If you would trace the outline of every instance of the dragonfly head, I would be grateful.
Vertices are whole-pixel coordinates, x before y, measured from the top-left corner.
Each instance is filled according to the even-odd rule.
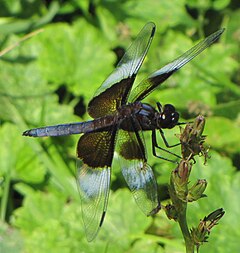
[[[177,125],[178,123],[179,117],[179,113],[177,112],[176,111],[174,106],[170,104],[166,104],[162,109],[157,120],[157,124],[159,128],[166,128],[170,129]]]

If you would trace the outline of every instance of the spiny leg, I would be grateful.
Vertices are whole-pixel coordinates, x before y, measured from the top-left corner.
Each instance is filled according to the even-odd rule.
[[[176,157],[181,159],[181,157],[174,153],[161,147],[157,144],[156,135],[156,133],[154,129],[152,132],[152,151],[154,156],[161,159],[174,163],[178,163],[178,162],[164,157],[159,155],[157,155],[156,151],[156,147],[157,148],[163,151],[175,156]]]
[[[159,131],[163,140],[166,147],[168,148],[172,148],[177,146],[181,144],[180,142],[176,144],[172,145],[169,145],[165,137],[164,133],[162,129],[159,129]],[[160,148],[161,149],[163,149],[158,146],[158,144],[156,147]],[[155,134],[155,139],[156,137],[156,132]],[[170,151],[169,153],[171,153]]]

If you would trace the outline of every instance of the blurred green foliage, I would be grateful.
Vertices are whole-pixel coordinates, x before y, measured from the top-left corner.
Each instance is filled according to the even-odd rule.
[[[153,21],[157,26],[157,32],[146,59],[140,71],[137,81],[172,60],[195,44],[200,39],[222,27],[227,29],[218,43],[209,48],[196,59],[190,63],[147,98],[145,100],[153,105],[157,102],[174,104],[182,116],[182,121],[186,121],[201,113],[208,116],[206,129],[207,141],[211,148],[211,158],[207,166],[203,166],[203,161],[199,160],[193,170],[193,183],[197,177],[208,180],[207,197],[189,205],[190,226],[196,225],[199,220],[212,211],[220,207],[226,209],[226,214],[217,227],[213,230],[208,243],[201,248],[201,252],[238,252],[240,248],[238,241],[240,235],[239,224],[240,208],[239,204],[240,192],[240,96],[240,69],[239,58],[240,30],[239,25],[240,5],[238,1],[230,0],[170,0],[101,0],[42,1],[0,0],[0,51],[15,43],[26,34],[38,28],[44,28],[43,32],[25,42],[0,58],[0,200],[0,252],[169,252],[184,252],[184,244],[177,224],[167,219],[162,211],[154,217],[145,217],[133,202],[131,194],[125,188],[117,162],[113,164],[112,187],[107,214],[103,228],[96,240],[90,244],[86,242],[81,219],[80,202],[75,181],[75,149],[78,136],[37,139],[24,138],[20,135],[25,129],[54,124],[88,120],[89,116],[85,113],[87,104],[96,90],[113,69],[121,55],[121,49],[127,47],[146,22]],[[168,203],[166,187],[173,165],[152,157],[149,147],[149,162],[154,168],[162,198]],[[165,133],[171,144],[177,141],[175,134],[180,133],[177,128]],[[151,148],[149,137],[146,133],[146,145]],[[174,151],[179,152],[178,147]]]

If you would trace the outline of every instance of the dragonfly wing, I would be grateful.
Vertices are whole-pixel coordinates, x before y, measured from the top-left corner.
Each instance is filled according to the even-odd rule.
[[[146,153],[145,149],[143,136],[141,131],[137,132],[130,132],[122,130],[119,130],[118,137],[118,145],[117,149],[122,173],[133,195],[136,202],[139,207],[147,216],[152,215],[159,211],[161,207],[160,206],[157,189],[157,184],[151,167],[147,164]]]
[[[77,180],[81,198],[83,220],[88,241],[92,241],[96,236],[103,222],[106,213],[110,186],[110,171],[113,157],[116,131],[105,131],[101,132],[84,134],[79,140],[77,149],[78,157],[84,162],[81,165],[79,159],[78,164]]]
[[[108,199],[110,184],[110,167],[100,168],[95,168],[89,167],[85,164],[80,167],[77,179],[79,187],[82,204],[82,214],[86,235],[88,241],[92,241],[96,236],[103,223],[107,208]]]
[[[218,39],[224,31],[224,29],[220,29],[203,40],[186,52],[176,59],[150,75],[147,79],[145,79],[136,86],[132,91],[130,95],[129,100],[130,102],[139,101],[143,99],[175,72],[181,68],[190,61],[203,51]]]
[[[123,104],[125,104],[130,90],[131,90],[136,75],[147,53],[151,43],[153,37],[155,32],[155,24],[150,22],[145,25],[136,38],[127,50],[115,69],[106,80],[105,80],[97,91],[93,98],[89,103],[88,107],[88,111],[89,115],[95,118],[104,116],[113,112]]]

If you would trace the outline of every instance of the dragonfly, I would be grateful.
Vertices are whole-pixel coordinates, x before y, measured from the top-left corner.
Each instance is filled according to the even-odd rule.
[[[156,181],[151,167],[148,163],[143,132],[150,131],[152,138],[152,150],[154,156],[162,158],[155,151],[162,148],[157,144],[157,130],[162,137],[166,146],[170,146],[165,139],[163,129],[170,129],[179,124],[179,114],[173,105],[167,104],[163,106],[158,102],[156,108],[146,103],[140,102],[168,78],[208,47],[220,37],[225,29],[221,29],[210,35],[180,56],[160,69],[154,72],[138,84],[132,89],[134,81],[148,51],[155,33],[156,27],[154,23],[149,22],[142,29],[125,53],[115,69],[97,90],[95,94],[88,104],[88,113],[93,119],[89,121],[55,125],[26,130],[22,135],[34,137],[55,136],[82,134],[77,145],[77,155],[78,161],[76,177],[81,199],[82,214],[87,240],[92,241],[97,235],[103,223],[107,209],[110,187],[111,170],[114,154],[117,154],[123,176],[138,206],[148,216],[156,214],[161,208]]]

